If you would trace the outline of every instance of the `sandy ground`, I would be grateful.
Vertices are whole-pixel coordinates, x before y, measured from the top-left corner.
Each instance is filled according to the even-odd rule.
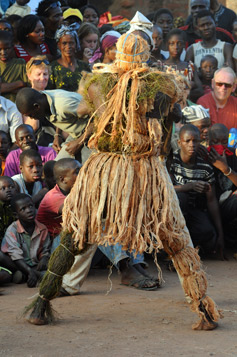
[[[29,298],[38,292],[36,288],[30,289],[23,285],[9,285],[4,287],[4,291],[0,297],[0,356],[22,356],[26,357],[35,356],[84,356],[136,357],[143,356],[237,356],[237,281],[236,277],[237,261],[231,258],[228,262],[206,260],[203,264],[208,275],[209,287],[208,292],[224,312],[225,318],[221,320],[217,329],[213,331],[193,331],[190,326],[198,320],[197,316],[189,310],[189,306],[185,301],[176,273],[170,272],[163,266],[163,275],[165,282],[162,288],[156,291],[147,292],[120,285],[120,278],[115,270],[112,275],[112,291],[106,295],[110,287],[108,279],[108,270],[92,270],[82,289],[81,296],[58,298],[53,301],[53,306],[60,315],[56,324],[49,326],[32,326],[19,316],[25,305],[30,304]],[[155,272],[152,261],[148,270]]]

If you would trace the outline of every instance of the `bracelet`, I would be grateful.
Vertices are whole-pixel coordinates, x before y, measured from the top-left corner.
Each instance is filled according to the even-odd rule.
[[[229,172],[227,174],[223,173],[225,176],[229,176],[232,172],[231,166],[230,168],[229,166]]]
[[[55,136],[53,137],[57,136],[62,138],[62,135],[57,133],[53,135]]]

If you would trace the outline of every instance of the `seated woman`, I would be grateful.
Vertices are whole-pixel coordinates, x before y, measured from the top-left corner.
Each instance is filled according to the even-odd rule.
[[[26,65],[26,73],[32,88],[38,91],[42,91],[46,89],[48,82],[50,73],[50,69],[49,62],[46,56],[39,55],[31,58]],[[45,119],[43,122],[39,122],[39,120],[30,118],[31,117],[24,116],[24,123],[32,126],[37,137],[37,144],[44,146],[48,146],[48,144],[53,142],[53,137],[55,134],[55,130],[53,125],[49,121]]]
[[[168,33],[167,38],[169,54],[169,58],[164,61],[165,68],[168,72],[173,70],[177,72],[177,71],[181,73],[186,76],[191,83],[191,88],[189,96],[190,100],[195,102],[199,97],[203,95],[203,91],[202,84],[198,76],[197,71],[195,67],[192,62],[187,62],[180,60],[180,56],[182,52],[185,45],[185,35],[183,31],[179,29],[173,29]]]
[[[61,53],[61,57],[51,63],[51,72],[48,89],[63,89],[68,91],[77,92],[79,82],[82,76],[81,72],[84,71],[90,72],[90,68],[88,64],[76,58],[76,54],[78,50],[78,39],[76,31],[72,30],[71,28],[66,26],[62,26],[56,33],[56,39],[59,49]]]
[[[92,57],[93,57],[95,52],[99,47],[100,34],[99,31],[93,24],[89,23],[85,23],[83,24],[82,24],[78,32],[78,36],[80,44],[81,49],[78,55],[78,58],[87,63],[93,64],[94,63],[93,59],[91,62]]]
[[[34,15],[27,15],[19,21],[18,30],[18,36],[19,44],[14,46],[16,54],[16,56],[22,58],[27,62],[29,61],[31,57],[38,55],[49,55],[50,53],[48,46],[44,43],[45,39],[45,32],[43,23],[40,20],[38,16]]]

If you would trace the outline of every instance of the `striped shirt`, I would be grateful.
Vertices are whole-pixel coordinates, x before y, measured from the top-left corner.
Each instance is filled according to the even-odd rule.
[[[200,156],[196,156],[196,161],[194,165],[188,165],[183,162],[180,156],[180,152],[176,152],[178,153],[174,153],[173,158],[171,165],[170,172],[173,178],[173,183],[176,187],[176,185],[184,185],[187,183],[198,181],[204,181],[212,185],[215,183],[214,172],[212,166],[205,162]],[[203,199],[205,198],[205,194],[201,194],[195,191],[190,191],[189,194],[190,199],[189,200],[190,205],[195,206],[199,205],[203,206]]]

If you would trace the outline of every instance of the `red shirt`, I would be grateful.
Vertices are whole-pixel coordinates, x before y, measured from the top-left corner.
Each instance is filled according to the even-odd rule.
[[[14,46],[14,49],[17,57],[20,58],[24,59],[26,63],[30,60],[32,56],[22,47],[23,46],[19,44]],[[49,48],[48,47],[46,43],[44,43],[40,45],[41,54],[43,55],[50,54]]]
[[[57,184],[56,185],[56,186],[48,192],[47,193],[44,197],[40,204],[37,214],[37,219],[39,222],[44,224],[48,229],[49,233],[51,237],[52,238],[56,237],[61,231],[62,229],[61,225],[62,221],[62,215],[58,213],[60,208],[64,202],[66,196],[62,193]]]
[[[229,97],[227,102],[224,108],[217,108],[216,103],[211,92],[203,96],[198,99],[197,104],[201,105],[209,110],[212,125],[218,123],[224,124],[228,129],[229,130],[232,128],[237,128],[237,98],[232,96]]]

